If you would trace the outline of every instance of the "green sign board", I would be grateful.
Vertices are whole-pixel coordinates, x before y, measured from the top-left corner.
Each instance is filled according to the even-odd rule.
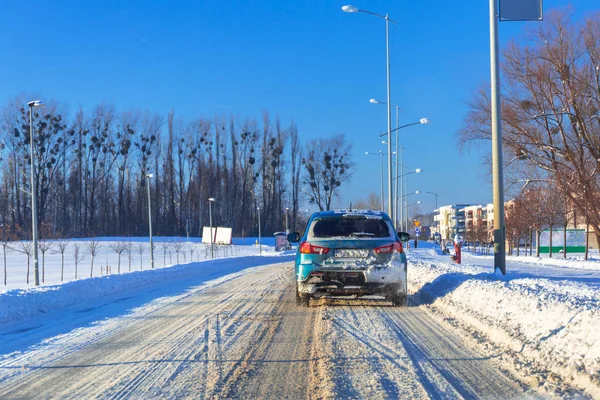
[[[566,229],[566,249],[567,253],[581,253],[585,252],[585,229]],[[564,244],[565,232],[562,230],[552,230],[552,253],[558,253],[565,248]],[[549,253],[550,247],[550,230],[545,230],[541,232],[540,239],[540,245],[539,247],[540,253]]]

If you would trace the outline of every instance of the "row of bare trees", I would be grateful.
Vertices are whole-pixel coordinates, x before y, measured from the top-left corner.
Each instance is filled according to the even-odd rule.
[[[120,274],[122,271],[122,258],[127,262],[127,269],[123,268],[123,271],[132,271],[132,264],[139,259],[139,269],[143,271],[144,263],[144,254],[150,249],[147,242],[131,242],[124,239],[105,244],[95,238],[83,242],[64,240],[40,240],[38,244],[41,255],[40,266],[40,279],[42,283],[46,283],[46,257],[52,255],[60,255],[60,282],[88,276],[80,274],[80,264],[85,260],[89,260],[89,278],[98,274],[98,270],[94,268],[94,263],[103,251],[106,256],[110,252],[117,254],[117,266],[115,270],[107,264],[100,267]],[[158,242],[155,247],[155,257],[157,262],[162,258],[162,266],[183,262],[194,261],[206,260],[210,255],[210,246],[191,244],[173,238],[172,240]],[[33,255],[32,241],[0,241],[3,253],[3,264],[4,286],[8,283],[7,253],[14,252],[24,255],[27,261],[26,266],[25,283],[29,284],[32,272],[31,259]],[[215,245],[216,258],[221,254],[225,257],[237,254],[239,250],[238,246],[225,245]],[[68,272],[73,274],[69,277],[65,277],[65,262],[67,262]]]
[[[526,213],[510,219],[516,233],[521,231],[520,224],[526,220],[538,232],[542,226],[551,228],[566,223],[565,209],[584,217],[600,243],[600,80],[600,12],[596,11],[577,21],[569,10],[548,13],[542,23],[536,25],[536,29],[527,32],[523,41],[509,44],[505,50],[502,68],[502,119],[503,141],[505,160],[505,176],[507,187],[514,187],[513,195],[517,197],[517,203],[535,204],[536,200],[547,202],[543,215],[538,215],[534,206],[524,206]],[[491,138],[490,123],[490,100],[488,92],[483,88],[469,105],[470,110],[459,133],[459,141],[462,146],[481,144],[488,146]],[[544,196],[536,189],[525,191],[523,183],[533,181],[545,186]],[[507,237],[512,234],[507,220]]]
[[[137,110],[120,112],[110,105],[98,105],[89,114],[80,109],[69,119],[66,105],[50,103],[43,108],[33,108],[33,142],[36,164],[34,175],[38,205],[38,217],[41,237],[74,237],[146,235],[148,224],[148,184],[150,188],[153,231],[156,235],[200,236],[203,226],[208,225],[208,197],[217,198],[212,210],[213,224],[232,227],[235,236],[252,236],[258,233],[257,212],[260,207],[263,235],[283,230],[287,211],[291,230],[296,227],[303,195],[322,209],[329,207],[341,184],[350,178],[352,165],[348,158],[349,146],[342,135],[301,145],[297,126],[293,121],[284,127],[278,116],[274,120],[264,111],[261,123],[253,118],[217,116],[188,122],[171,112],[167,117]],[[30,163],[30,135],[29,110],[23,97],[6,104],[0,116],[0,239],[9,236],[20,239],[30,237],[31,226]]]

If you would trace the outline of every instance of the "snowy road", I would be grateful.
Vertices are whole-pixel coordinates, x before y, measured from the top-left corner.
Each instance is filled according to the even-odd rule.
[[[483,357],[473,346],[463,342],[461,333],[440,320],[423,306],[413,304],[407,308],[396,308],[375,300],[325,300],[311,304],[308,308],[297,307],[294,300],[292,263],[284,263],[252,268],[236,277],[208,287],[199,287],[157,298],[117,315],[106,311],[110,303],[67,312],[80,315],[80,319],[52,317],[43,331],[57,334],[38,342],[32,319],[0,329],[2,347],[14,350],[0,358],[0,398],[267,398],[511,398],[532,395],[511,373],[501,371],[493,357]],[[128,297],[117,297],[115,303],[133,301]]]

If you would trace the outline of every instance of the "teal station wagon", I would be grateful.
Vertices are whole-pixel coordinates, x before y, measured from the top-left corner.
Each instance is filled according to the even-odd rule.
[[[288,234],[288,240],[293,243],[299,242],[295,260],[296,294],[297,304],[308,305],[309,299],[325,296],[351,296],[380,295],[391,301],[393,305],[405,305],[407,296],[407,258],[403,250],[402,241],[408,241],[409,234],[395,231],[388,215],[380,211],[364,210],[338,210],[317,212],[310,217],[303,236],[296,232]]]

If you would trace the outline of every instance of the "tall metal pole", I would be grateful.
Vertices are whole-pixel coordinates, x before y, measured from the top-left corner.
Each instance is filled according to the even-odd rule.
[[[262,251],[261,236],[261,230],[260,213],[260,207],[257,207],[258,215],[258,223],[259,241],[259,254],[262,255]]]
[[[387,12],[385,16],[386,26],[386,49],[387,71],[387,110],[388,140],[387,142],[388,158],[388,213],[391,220],[394,221],[395,219],[393,211],[392,194],[393,196],[392,173],[392,161],[391,124],[392,126],[391,117],[391,92],[390,69],[389,40],[389,18]]]
[[[400,186],[400,196],[399,200],[400,204],[400,229],[402,232],[406,232],[403,228],[403,217],[404,213],[403,208],[403,201],[404,191],[402,182],[403,170],[404,170],[403,165],[403,153],[404,147],[402,146],[399,148],[401,149],[400,158],[400,174],[398,177],[399,182],[396,184]]]
[[[399,167],[398,163],[399,155],[398,153],[399,149],[399,107],[395,105],[396,111],[396,136],[395,140],[396,152],[396,160],[395,183],[394,209],[395,220],[394,218],[395,229],[398,229],[398,205],[399,185],[398,181],[399,177],[398,169]]]
[[[150,254],[151,268],[154,268],[153,247],[152,221],[151,205],[150,186],[150,179],[154,175],[150,174],[147,174],[147,184],[148,204],[149,226],[149,234]]]
[[[407,232],[409,228],[408,219],[408,198],[407,194],[408,194],[406,177],[407,173],[405,171],[403,174],[403,180],[404,180],[403,184],[405,195],[404,201],[405,207],[405,215],[404,213],[405,219],[405,232]]]
[[[288,214],[289,208],[286,207],[285,222],[286,235],[287,234],[289,234],[288,223]]]
[[[214,259],[214,240],[213,233],[212,214],[212,206],[213,198],[209,198],[209,214],[210,234],[211,254],[211,259]]]
[[[381,196],[380,203],[381,211],[384,211],[384,166],[383,157],[384,153],[380,150],[381,170]]]
[[[30,155],[31,177],[31,194],[32,226],[32,238],[33,252],[34,274],[34,282],[35,286],[39,286],[38,250],[38,232],[37,215],[36,184],[35,176],[34,155],[34,145],[33,126],[32,111],[35,103],[33,102],[28,103],[30,110]]]
[[[499,269],[504,276],[506,272],[505,245],[504,191],[503,186],[502,151],[501,112],[499,78],[498,35],[497,0],[489,0],[490,22],[490,47],[491,81],[491,119],[492,141],[493,193],[494,215],[494,264],[495,270]]]

